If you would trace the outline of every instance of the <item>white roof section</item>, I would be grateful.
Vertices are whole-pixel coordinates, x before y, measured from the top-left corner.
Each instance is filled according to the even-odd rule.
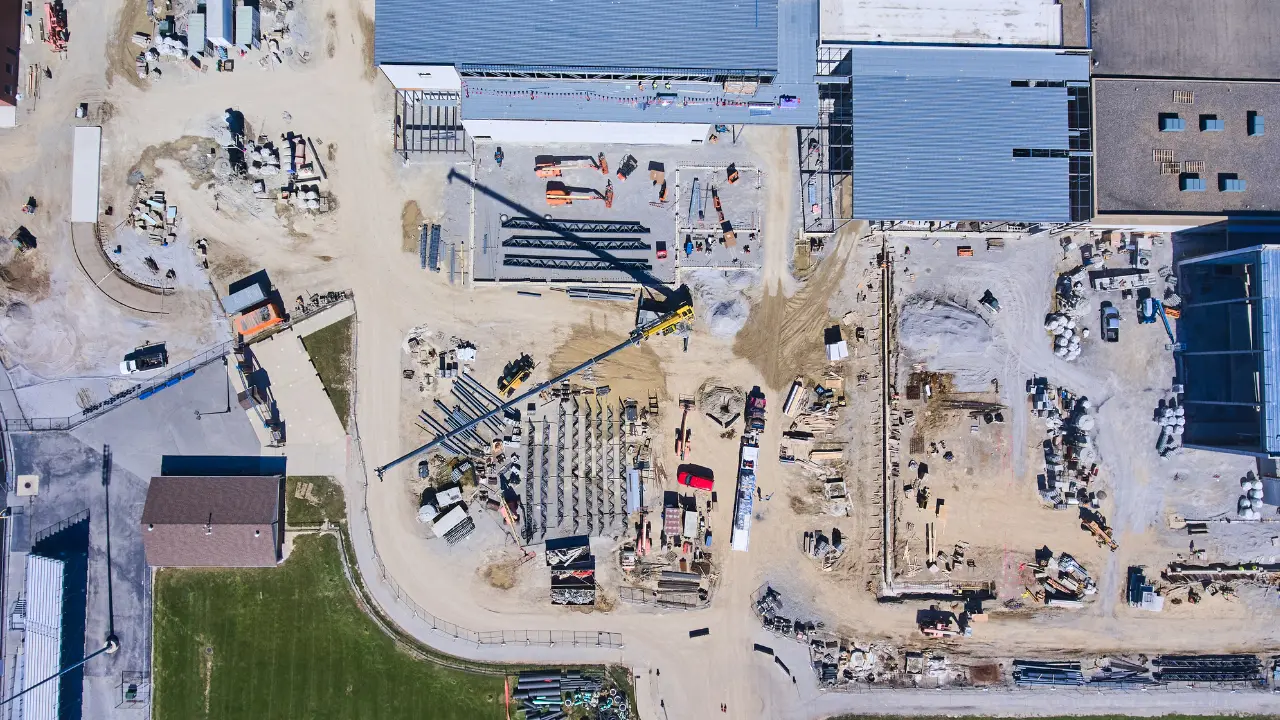
[[[0,104],[0,128],[12,128],[17,126],[17,107],[12,105]]]
[[[98,220],[101,154],[101,126],[78,126],[74,128],[73,145],[73,159],[71,201],[71,222],[81,222],[92,223]]]
[[[60,670],[65,564],[60,560],[32,555],[28,559],[25,589],[27,602],[26,631],[23,659],[24,689],[56,674]],[[22,720],[58,720],[60,681],[53,681],[32,690],[22,697]]]
[[[692,539],[696,537],[698,529],[698,513],[694,511],[689,511],[685,510],[683,520],[683,535],[685,538]]]
[[[823,42],[861,42],[1060,46],[1062,42],[1061,6],[1053,0],[820,0],[820,36]]]
[[[436,520],[433,525],[433,531],[436,536],[443,539],[448,533],[468,518],[467,513],[460,504],[452,509]]]

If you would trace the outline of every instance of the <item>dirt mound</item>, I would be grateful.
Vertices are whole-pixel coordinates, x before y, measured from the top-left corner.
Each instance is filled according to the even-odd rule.
[[[656,353],[648,344],[625,348],[605,362],[596,365],[575,377],[574,382],[590,385],[609,385],[615,397],[645,398],[652,389],[662,395],[665,383],[662,365]],[[625,336],[618,333],[612,333],[587,325],[579,325],[574,327],[568,340],[555,351],[550,358],[548,376],[554,376],[587,359],[623,341]]]
[[[898,341],[900,347],[911,360],[924,363],[930,370],[953,373],[956,391],[973,392],[988,389],[992,370],[1000,366],[1003,359],[993,344],[994,336],[990,325],[977,313],[952,302],[930,298],[913,298],[906,301],[900,313]]]
[[[518,582],[517,574],[518,564],[511,561],[492,563],[482,570],[482,575],[489,585],[499,590],[508,590],[514,587]]]

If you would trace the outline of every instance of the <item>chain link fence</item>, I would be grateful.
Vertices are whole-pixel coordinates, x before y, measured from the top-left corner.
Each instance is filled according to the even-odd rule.
[[[164,374],[139,383],[100,402],[84,408],[79,414],[60,418],[4,418],[4,431],[12,432],[68,431],[134,399],[144,399],[193,375],[199,369],[225,356],[232,347],[232,341],[225,341],[179,364],[166,369]]]

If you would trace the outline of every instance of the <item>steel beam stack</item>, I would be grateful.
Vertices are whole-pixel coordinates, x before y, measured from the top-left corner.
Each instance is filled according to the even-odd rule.
[[[613,408],[610,404],[606,409],[605,432],[606,472],[605,493],[608,499],[607,510],[611,526],[616,518],[617,478],[615,473],[617,452],[614,440],[614,423]]]
[[[589,403],[585,403],[584,441],[585,455],[583,470],[584,484],[584,503],[586,511],[587,534],[594,534],[594,517],[592,513],[593,491],[593,465],[595,458],[595,444],[596,438],[593,432],[593,428],[591,408]]]
[[[507,254],[503,258],[503,265],[507,267],[519,267],[541,269],[579,270],[577,271],[635,270],[650,271],[653,266],[646,260],[616,258],[606,259],[595,259],[565,256],[548,256]]]
[[[530,217],[510,217],[502,221],[502,228],[513,230],[542,230],[565,233],[601,234],[610,233],[625,233],[648,234],[651,230],[640,223],[632,221],[594,221],[558,220]]]
[[[1036,685],[1063,686],[1083,686],[1086,682],[1079,662],[1061,661],[1013,660],[1013,678],[1016,684],[1029,686]]]
[[[575,534],[578,532],[580,523],[579,503],[581,470],[581,450],[579,446],[580,434],[580,412],[575,399],[574,404],[574,411],[571,416],[570,440],[571,474],[572,485],[570,489],[571,495],[571,506],[570,510]]]
[[[558,409],[557,432],[556,485],[556,526],[558,527],[564,522],[564,492],[565,470],[566,432],[566,410],[563,400]]]
[[[556,236],[513,235],[501,242],[503,248],[516,248],[550,250],[591,250],[614,251],[647,251],[651,249],[651,244],[639,238],[618,237],[596,238],[576,238],[572,239]]]
[[[552,452],[551,441],[551,426],[549,420],[543,419],[542,424],[541,461],[539,479],[539,502],[540,516],[539,529],[542,537],[545,538],[547,525],[547,501],[549,486],[550,457]]]
[[[529,417],[525,434],[526,444],[526,456],[524,479],[523,537],[526,544],[532,540],[534,531],[532,514],[533,502],[533,474],[535,466],[536,453],[535,448],[535,434],[536,428],[533,420]]]
[[[1262,665],[1257,655],[1233,655],[1160,656],[1154,659],[1152,664],[1158,669],[1153,673],[1156,680],[1162,682],[1209,682],[1232,683],[1265,683],[1262,671]]]

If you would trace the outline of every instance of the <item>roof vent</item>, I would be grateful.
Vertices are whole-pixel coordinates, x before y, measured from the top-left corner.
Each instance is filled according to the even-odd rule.
[[[260,530],[256,530],[256,528],[254,532],[254,537],[259,537],[261,533],[260,534]]]
[[[148,524],[148,530],[149,532],[154,530],[154,524]]]

